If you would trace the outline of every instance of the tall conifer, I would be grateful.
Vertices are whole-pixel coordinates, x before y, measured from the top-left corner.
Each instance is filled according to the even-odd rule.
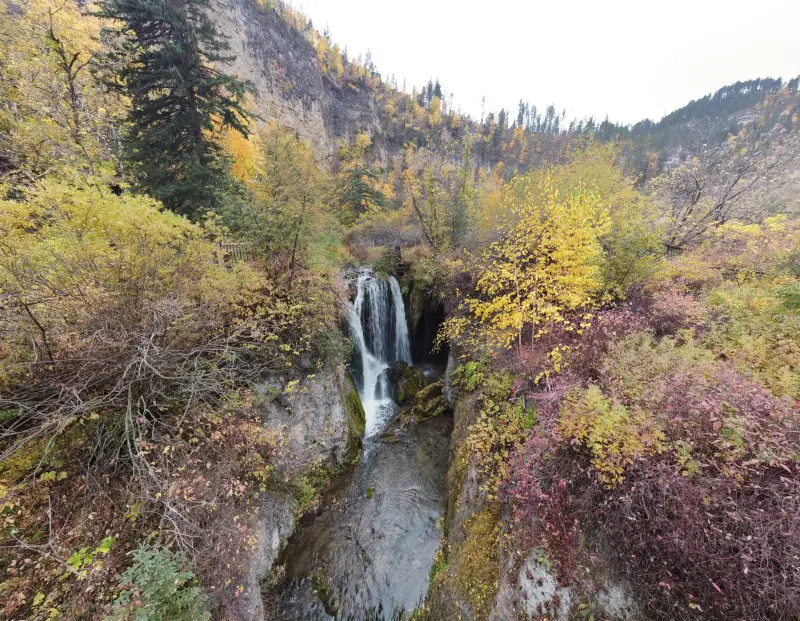
[[[174,211],[194,218],[217,205],[221,189],[228,181],[220,150],[213,138],[214,130],[227,125],[247,136],[251,116],[244,108],[245,96],[252,86],[218,69],[219,64],[233,60],[228,43],[209,16],[210,0],[100,0],[99,15],[122,22],[124,35],[116,38],[111,57],[115,71],[112,83],[131,99],[129,126],[124,136],[125,155],[140,190],[150,193]]]

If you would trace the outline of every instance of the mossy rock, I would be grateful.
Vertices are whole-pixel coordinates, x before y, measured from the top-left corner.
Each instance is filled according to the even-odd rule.
[[[381,396],[391,398],[399,405],[413,402],[418,392],[426,386],[428,382],[423,372],[417,368],[411,367],[401,360],[393,363],[383,371],[380,384],[386,385],[387,394]]]
[[[449,406],[445,398],[440,396],[433,400],[415,406],[412,412],[415,419],[418,422],[444,415],[448,412]]]
[[[444,543],[443,554],[436,572],[432,578],[422,620],[429,621],[458,618],[485,621],[489,617],[497,591],[500,564],[499,553],[500,538],[499,521],[499,507],[493,503],[474,515],[462,525],[464,533],[458,544]]]
[[[401,405],[407,402],[414,400],[418,393],[426,386],[427,382],[423,372],[419,369],[412,367],[406,365],[400,379],[397,383],[397,393],[396,397],[397,403]]]
[[[346,374],[343,401],[344,411],[348,426],[348,458],[351,462],[356,459],[362,447],[364,433],[366,422],[365,412],[359,396],[357,388],[352,378]]]
[[[441,382],[437,382],[424,387],[416,393],[416,402],[412,412],[413,418],[418,422],[446,414],[449,409],[449,405],[446,399],[443,395],[443,388]]]

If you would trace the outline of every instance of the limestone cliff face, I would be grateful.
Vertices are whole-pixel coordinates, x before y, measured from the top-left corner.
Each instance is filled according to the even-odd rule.
[[[361,132],[374,136],[380,132],[380,122],[373,94],[366,90],[334,82],[324,75],[317,58],[316,52],[303,35],[284,22],[275,11],[258,6],[255,0],[212,0],[214,14],[221,31],[228,36],[231,50],[237,59],[225,69],[252,82],[256,89],[254,112],[265,122],[274,119],[298,132],[300,136],[309,141],[321,159],[333,155],[337,139]]]
[[[261,596],[261,584],[270,571],[296,526],[297,501],[294,489],[289,483],[311,463],[335,470],[348,465],[359,454],[365,423],[365,416],[355,385],[343,366],[323,369],[313,375],[301,376],[296,373],[274,376],[254,388],[263,426],[282,435],[288,463],[282,465],[280,473],[261,495],[261,502],[253,515],[242,519],[248,523],[251,530],[249,562],[244,563],[247,571],[243,579],[241,595],[233,602],[221,602],[214,610],[215,618],[227,618],[239,621],[261,621],[271,618]],[[298,382],[292,390],[286,391],[291,379]],[[283,476],[287,484],[280,484]]]

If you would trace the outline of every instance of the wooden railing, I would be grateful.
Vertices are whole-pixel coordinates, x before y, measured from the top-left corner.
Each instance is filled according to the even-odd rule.
[[[256,257],[256,251],[251,245],[243,243],[229,242],[218,242],[218,247],[221,252],[221,261],[225,263],[230,263],[250,259]]]

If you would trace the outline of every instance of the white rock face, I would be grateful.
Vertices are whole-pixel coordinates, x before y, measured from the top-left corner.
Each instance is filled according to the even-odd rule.
[[[528,559],[519,570],[518,579],[521,598],[520,602],[524,610],[529,617],[544,615],[550,615],[559,620],[567,621],[570,617],[569,613],[572,602],[572,596],[569,590],[558,586],[552,573],[535,557],[539,551],[535,551]]]
[[[638,608],[625,585],[616,581],[595,568],[595,575],[585,580],[579,579],[569,586],[559,586],[554,573],[545,560],[541,550],[533,550],[522,564],[516,576],[516,585],[508,579],[512,560],[507,558],[501,565],[501,577],[490,620],[499,621],[510,619],[532,619],[546,617],[559,621],[570,621],[584,609],[596,617],[618,621],[634,621],[640,619]]]

